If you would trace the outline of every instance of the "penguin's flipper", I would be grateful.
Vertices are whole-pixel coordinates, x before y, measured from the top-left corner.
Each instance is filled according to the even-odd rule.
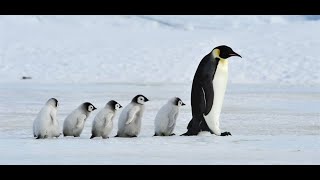
[[[128,118],[125,124],[127,125],[131,123],[135,118],[136,114],[139,110],[139,107],[134,107],[129,111],[128,116]]]
[[[54,118],[52,114],[53,113],[50,113],[51,123],[53,126],[54,124]]]
[[[176,117],[177,113],[170,113],[168,117],[169,121],[168,127],[171,128],[175,125],[176,119],[177,115]]]
[[[206,78],[205,82],[202,85],[202,91],[204,96],[205,104],[204,115],[208,115],[211,110],[211,109],[213,105],[214,96],[213,85],[212,80],[210,78]]]
[[[114,114],[113,113],[109,113],[105,116],[107,117],[104,117],[103,121],[104,119],[104,127],[107,127],[109,125]]]
[[[76,128],[81,128],[83,123],[86,121],[84,120],[88,117],[87,116],[83,114],[81,115],[77,118]]]

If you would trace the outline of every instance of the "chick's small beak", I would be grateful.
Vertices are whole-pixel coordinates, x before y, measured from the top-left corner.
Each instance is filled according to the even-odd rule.
[[[149,101],[149,99],[147,98],[145,98],[145,102]]]
[[[93,106],[93,110],[96,110],[98,108],[94,107]]]
[[[119,103],[119,108],[123,108],[122,107]]]
[[[238,53],[234,52],[233,52],[228,55],[230,56],[237,56],[241,58],[242,58]]]
[[[182,102],[182,106],[186,105],[186,104]]]

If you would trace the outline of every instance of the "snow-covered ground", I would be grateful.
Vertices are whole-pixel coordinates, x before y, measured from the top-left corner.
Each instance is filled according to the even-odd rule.
[[[320,46],[319,30],[320,22],[318,16],[0,16],[0,164],[320,164],[320,62],[318,50]],[[220,121],[222,130],[230,131],[233,136],[220,137],[204,133],[194,137],[153,137],[153,119],[162,104],[171,97],[178,96],[188,105],[182,108],[175,131],[177,135],[184,133],[191,117],[190,94],[192,79],[199,62],[211,49],[221,44],[229,45],[244,58],[230,58],[229,69],[229,83]],[[147,103],[140,136],[136,138],[89,139],[92,120],[97,112],[93,112],[86,123],[84,131],[80,138],[66,138],[35,140],[32,136],[32,123],[36,115],[48,98],[55,97],[60,101],[58,116],[61,125],[66,115],[84,101],[90,101],[100,109],[108,100],[115,99],[123,105],[127,105],[133,96],[141,93],[151,100]],[[23,76],[32,76],[31,80],[19,80]],[[116,134],[118,113],[112,135]]]

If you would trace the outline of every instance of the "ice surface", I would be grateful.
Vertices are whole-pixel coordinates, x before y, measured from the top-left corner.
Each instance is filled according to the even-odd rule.
[[[282,87],[272,86],[232,85],[228,88],[220,121],[222,130],[230,131],[233,136],[221,137],[202,132],[198,137],[183,137],[179,135],[185,132],[187,124],[191,118],[190,95],[190,85],[168,85],[164,84],[154,85],[110,84],[46,84],[26,82],[18,83],[2,83],[0,90],[0,148],[0,164],[319,164],[320,132],[320,117],[319,113],[320,97],[320,88],[315,87],[303,88],[287,86]],[[132,97],[138,93],[142,93],[151,100],[146,103],[146,110],[142,123],[142,131],[138,138],[115,138],[119,113],[115,117],[115,125],[110,138],[105,140],[98,138],[90,141],[91,124],[96,113],[95,111],[90,115],[80,138],[62,137],[55,139],[36,140],[32,136],[32,121],[48,97],[56,97],[60,103],[58,118],[62,128],[62,123],[67,114],[84,101],[91,101],[99,110],[108,100],[113,99],[126,106]],[[187,105],[181,108],[175,131],[177,136],[168,137],[152,137],[154,133],[154,126],[153,121],[156,114],[162,104],[166,103],[168,97],[179,96]]]

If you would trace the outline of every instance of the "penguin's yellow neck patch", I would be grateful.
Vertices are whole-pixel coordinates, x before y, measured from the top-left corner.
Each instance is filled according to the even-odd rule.
[[[219,59],[219,64],[221,64],[223,66],[228,66],[228,60],[226,59],[224,59],[219,56],[220,54],[220,50],[218,49],[214,49],[212,53],[213,53],[214,58],[218,57],[220,60]]]
[[[220,58],[219,64],[224,65],[222,66],[227,66],[228,65],[228,61],[229,60],[225,59]]]

